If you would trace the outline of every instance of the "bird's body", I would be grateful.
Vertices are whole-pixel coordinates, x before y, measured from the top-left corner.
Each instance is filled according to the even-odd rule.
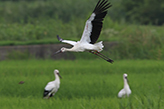
[[[107,13],[107,9],[112,6],[108,2],[108,0],[99,0],[99,1],[96,6],[93,12],[90,17],[86,22],[84,30],[81,38],[80,41],[78,41],[64,40],[57,35],[58,40],[64,43],[66,43],[72,45],[73,47],[69,49],[64,47],[63,47],[58,51],[56,53],[69,51],[76,52],[90,51],[90,52],[95,54],[108,61],[112,63],[114,61],[101,54],[100,55],[100,51],[102,51],[104,46],[103,47],[102,41],[101,41],[97,43],[96,42],[98,39],[101,32],[102,27],[103,25],[103,21]]]
[[[67,48],[62,47],[64,48],[62,49],[64,52],[67,51],[80,52],[89,51],[94,50],[99,52],[102,51],[103,45],[102,46],[102,41],[95,44],[86,43],[82,43],[79,41],[77,42],[76,43],[72,48],[69,49]]]
[[[118,96],[120,98],[127,96],[128,98],[131,93],[131,90],[128,84],[127,74],[124,74],[123,76],[124,84],[124,88],[119,91]]]
[[[60,78],[58,78],[62,76],[59,75],[59,71],[58,70],[54,70],[54,74],[56,78],[54,81],[48,82],[48,83],[44,89],[44,93],[43,96],[44,98],[48,98],[54,96],[55,94],[58,90],[60,86]]]

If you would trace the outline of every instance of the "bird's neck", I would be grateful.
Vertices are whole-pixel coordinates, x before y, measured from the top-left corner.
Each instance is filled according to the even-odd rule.
[[[76,52],[82,51],[75,48],[77,47],[73,47],[71,48],[65,48],[65,52],[67,51]]]
[[[55,75],[56,79],[54,80],[59,81],[60,81],[60,79],[58,75],[57,74]]]
[[[124,79],[124,88],[129,87],[128,83],[126,79]]]
[[[72,51],[72,48],[65,48],[65,51]]]

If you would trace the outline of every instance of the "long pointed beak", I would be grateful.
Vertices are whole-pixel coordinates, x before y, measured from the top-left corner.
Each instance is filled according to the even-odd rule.
[[[62,52],[63,51],[59,50],[58,51],[53,54],[55,55]]]
[[[127,77],[125,77],[127,81],[128,84],[129,82],[129,81]]]
[[[59,77],[62,79],[61,75],[58,73]]]

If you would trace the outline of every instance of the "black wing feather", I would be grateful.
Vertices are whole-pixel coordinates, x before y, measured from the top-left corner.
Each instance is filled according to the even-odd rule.
[[[46,97],[51,91],[52,90],[44,90],[43,97]],[[51,98],[52,93],[50,96]]]
[[[96,10],[98,10],[102,8],[103,6],[107,1],[103,0],[102,1],[101,3],[101,0],[99,0],[99,1],[96,6],[93,12]]]
[[[110,3],[108,3],[108,0],[99,0],[93,12],[93,13],[97,14],[96,15],[94,19],[95,20],[90,21],[92,22],[92,28],[91,37],[90,35],[91,42],[89,43],[94,44],[96,42],[99,37],[99,35],[100,35],[103,23],[102,20],[103,22],[105,15],[106,17],[107,11],[107,9],[113,5],[110,5]]]

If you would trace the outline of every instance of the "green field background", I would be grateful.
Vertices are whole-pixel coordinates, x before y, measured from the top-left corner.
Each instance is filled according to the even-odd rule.
[[[74,40],[76,41],[80,40],[86,21],[91,14],[98,0],[76,0],[78,1],[72,0],[22,0],[10,0],[6,1],[4,0],[0,0],[0,46],[25,45],[50,44],[60,44],[56,37],[58,35],[64,39]],[[103,53],[108,56],[115,60],[130,59],[143,59],[164,60],[164,38],[163,34],[164,34],[163,28],[164,28],[162,21],[163,21],[163,1],[160,2],[151,0],[136,1],[126,0],[128,1],[118,0],[110,0],[109,2],[113,5],[110,7],[106,16],[103,23],[103,27],[98,41],[102,41],[105,43],[111,43],[113,47],[109,46],[105,46]],[[9,58],[14,55],[19,57],[19,53],[12,53],[6,58]],[[26,59],[29,58],[26,51]],[[76,57],[79,58],[78,54],[75,54]],[[86,58],[90,55],[85,55]],[[147,22],[146,24],[142,22]],[[84,57],[84,55],[81,56]]]
[[[163,109],[164,105],[164,93],[163,95],[164,89],[164,61],[146,60],[125,60],[115,61],[114,65],[100,59],[96,59],[94,60],[60,60],[56,61],[50,60],[16,60],[0,61],[0,81],[1,85],[0,90],[0,103],[1,109],[40,109],[52,108],[61,109],[110,109],[108,108],[117,109]],[[58,69],[62,77],[61,82],[60,88],[54,97],[48,100],[43,98],[43,91],[45,86],[47,82],[51,81],[55,78],[53,73],[54,69]],[[123,76],[124,72],[128,74],[129,83],[132,93],[129,98],[123,98],[121,99],[117,97],[118,92],[123,88]],[[20,81],[24,81],[24,84],[19,84]]]
[[[44,59],[39,59],[32,55],[28,51],[22,52],[18,51],[14,51],[8,54],[6,60],[0,60],[0,109],[164,109],[164,43],[164,27],[163,23],[164,15],[164,1],[144,0],[125,0],[111,0],[112,7],[109,10],[107,15],[104,20],[103,28],[98,41],[102,41],[112,46],[105,46],[102,53],[114,60],[113,65],[87,52],[79,53],[73,53],[67,54],[75,57],[74,60],[64,60],[64,56],[62,60],[55,60],[48,58]],[[23,45],[22,46],[42,44],[57,44],[61,43],[57,40],[56,35],[58,35],[64,39],[75,40],[80,40],[84,28],[85,22],[92,12],[98,0],[0,0],[0,47]],[[55,78],[53,73],[54,69],[58,69],[62,77],[60,87],[55,96],[48,100],[43,98],[43,93],[45,85],[50,81],[54,80]],[[127,72],[130,87],[132,91],[130,97],[121,99],[117,97],[118,92],[123,88],[123,74]],[[20,81],[24,81],[24,84],[19,84]]]

